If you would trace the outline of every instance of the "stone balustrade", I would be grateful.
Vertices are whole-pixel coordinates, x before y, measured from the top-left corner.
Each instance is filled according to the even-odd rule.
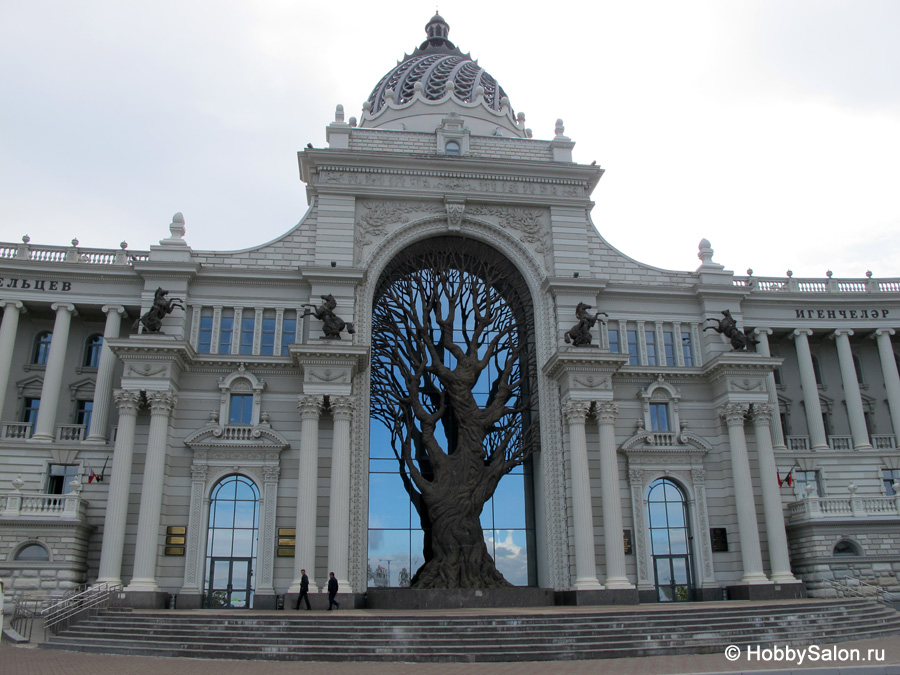
[[[0,511],[0,518],[50,518],[64,520],[85,520],[89,502],[81,498],[80,494],[76,492],[61,495],[54,494],[25,493],[17,491],[0,495],[4,507]]]
[[[802,500],[787,505],[787,522],[792,523],[811,520],[828,519],[863,518],[872,516],[883,517],[900,517],[900,496],[884,497],[861,497],[853,495],[845,497],[808,497]]]

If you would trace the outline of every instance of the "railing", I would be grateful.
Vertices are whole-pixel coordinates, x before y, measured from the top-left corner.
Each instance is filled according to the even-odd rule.
[[[38,517],[64,519],[75,519],[84,520],[89,502],[81,498],[80,493],[75,492],[59,495],[24,493],[18,491],[4,494],[5,504],[0,513],[0,517],[6,518],[29,517]]]
[[[808,436],[787,436],[786,439],[787,446],[789,450],[798,451],[810,451],[810,444]]]
[[[149,252],[141,251],[130,252],[124,249],[116,250],[111,249],[83,248],[74,245],[70,247],[39,245],[31,245],[27,240],[20,244],[0,243],[0,259],[11,259],[50,263],[73,263],[93,265],[128,265],[136,261],[145,261],[149,259]]]
[[[57,440],[62,441],[80,441],[84,440],[86,426],[82,424],[78,424],[76,425],[61,425],[57,427]]]
[[[828,445],[834,450],[853,450],[853,441],[851,436],[828,436]]]
[[[25,597],[26,596],[14,596],[14,605],[12,617],[10,620],[10,627],[27,641],[31,640],[33,630],[34,620],[39,614],[45,604],[44,600]]]
[[[245,441],[254,440],[253,431],[255,427],[251,426],[244,426],[228,425],[223,428],[221,439],[225,440],[236,441]]]
[[[892,497],[858,497],[854,495],[849,497],[809,497],[787,505],[787,516],[789,521],[797,521],[833,518],[862,518],[870,516],[884,516],[891,517],[900,516],[900,494]]]
[[[870,438],[875,449],[897,449],[897,444],[896,437],[893,435],[874,435]]]
[[[676,445],[676,440],[677,434],[674,432],[652,432],[653,440],[653,444],[656,446],[672,446]]]
[[[120,583],[113,584],[102,582],[69,597],[45,609],[40,614],[45,617],[45,629],[55,634],[73,624],[86,616],[95,616],[100,610],[107,609],[112,606],[119,606],[124,597],[123,588]]]
[[[820,579],[821,583],[835,591],[838,597],[846,597],[863,598],[869,600],[875,600],[889,606],[897,599],[900,598],[897,594],[891,592],[880,586],[871,584],[852,577],[843,577],[840,581],[828,579]]]
[[[31,437],[32,431],[33,431],[31,422],[2,422],[2,439],[19,440],[25,440]]]
[[[885,279],[881,280],[870,278],[864,279],[841,279],[829,278],[825,279],[795,278],[791,276],[778,278],[756,277],[734,277],[733,286],[750,289],[755,292],[802,293],[822,294],[827,293],[850,294],[900,292],[900,279]]]

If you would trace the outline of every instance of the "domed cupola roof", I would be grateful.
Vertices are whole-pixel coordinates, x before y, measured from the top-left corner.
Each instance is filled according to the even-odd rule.
[[[439,14],[435,14],[425,27],[427,38],[412,54],[408,54],[377,83],[364,106],[363,120],[375,120],[386,107],[399,109],[418,99],[428,102],[438,102],[450,97],[465,104],[483,106],[497,115],[508,117],[515,127],[515,119],[506,94],[494,78],[469,55],[465,54],[448,39],[449,25]]]

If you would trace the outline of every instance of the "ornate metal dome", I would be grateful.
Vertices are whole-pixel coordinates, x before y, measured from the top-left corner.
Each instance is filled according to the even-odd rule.
[[[499,112],[506,94],[493,77],[471,59],[470,54],[463,54],[447,37],[450,27],[439,14],[435,14],[426,26],[427,39],[410,55],[405,55],[395,68],[388,72],[375,87],[367,101],[370,114],[375,116],[388,99],[399,105],[411,101],[418,88],[416,83],[421,83],[421,94],[428,100],[439,100],[446,95],[450,82],[453,96],[463,102],[474,102],[482,87],[485,105]]]

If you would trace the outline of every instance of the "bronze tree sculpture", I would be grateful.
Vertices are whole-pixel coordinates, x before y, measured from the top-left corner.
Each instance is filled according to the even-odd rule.
[[[479,515],[503,476],[525,460],[534,446],[530,441],[537,426],[528,410],[529,372],[533,372],[533,324],[530,298],[519,273],[492,248],[463,240],[439,237],[408,248],[382,275],[373,302],[372,371],[372,413],[391,430],[392,444],[402,481],[418,514],[424,533],[424,562],[409,583],[414,588],[477,588],[509,586],[487,551]]]

